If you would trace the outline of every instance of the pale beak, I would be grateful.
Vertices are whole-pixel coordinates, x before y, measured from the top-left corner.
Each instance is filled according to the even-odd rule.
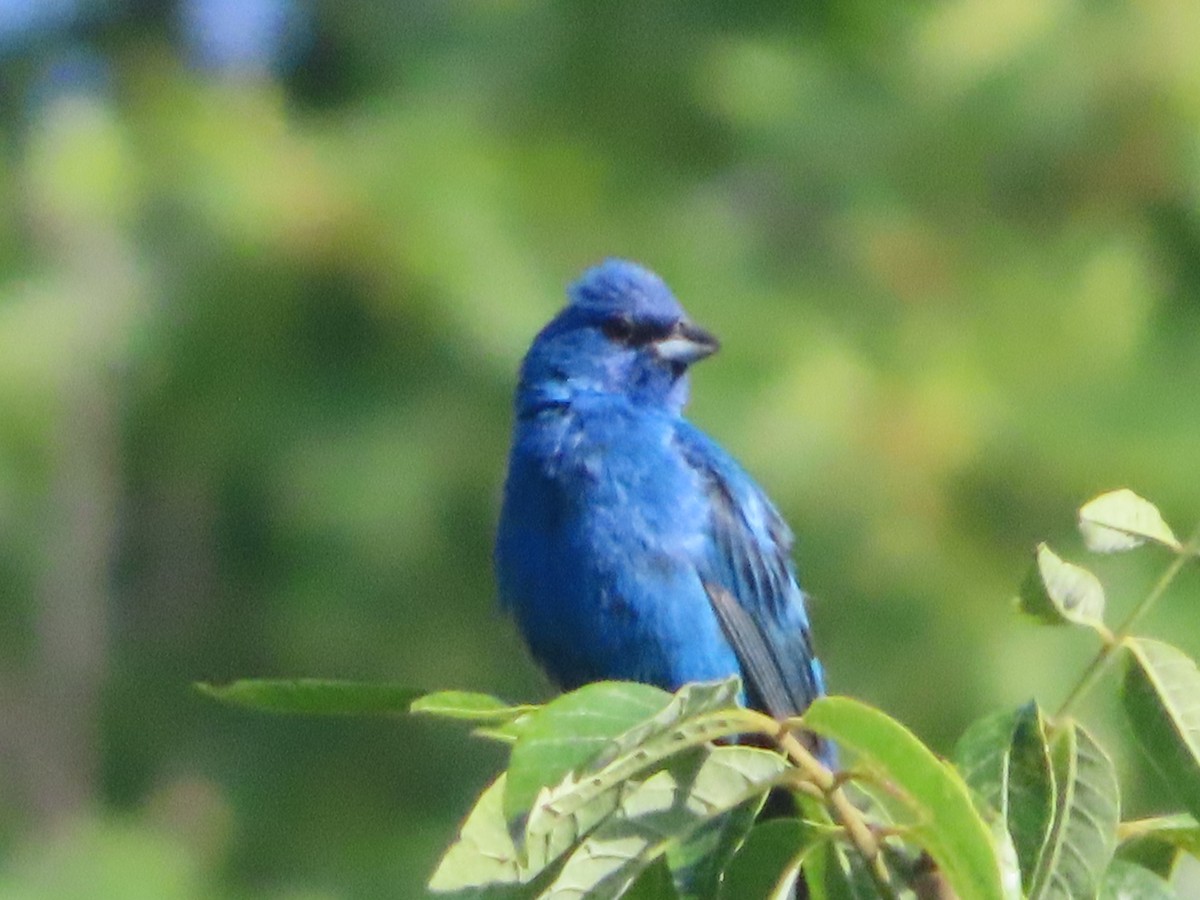
[[[658,358],[677,364],[689,365],[711,355],[719,349],[719,341],[714,335],[687,320],[682,320],[663,338],[652,343]]]

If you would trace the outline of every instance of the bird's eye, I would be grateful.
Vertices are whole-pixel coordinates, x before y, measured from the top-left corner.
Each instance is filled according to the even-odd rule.
[[[621,343],[626,343],[630,341],[634,332],[634,323],[626,316],[617,316],[605,321],[602,327],[603,334],[611,340]]]

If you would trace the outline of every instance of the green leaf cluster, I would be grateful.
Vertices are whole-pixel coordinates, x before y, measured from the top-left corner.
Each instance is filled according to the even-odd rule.
[[[1093,630],[1101,639],[1101,647],[1056,714],[1048,721],[1037,704],[981,721],[964,735],[955,755],[984,804],[999,811],[1017,846],[1024,888],[1028,897],[1173,897],[1166,882],[1181,852],[1195,853],[1196,817],[1200,811],[1200,677],[1195,662],[1181,650],[1161,641],[1136,635],[1135,626],[1164,593],[1182,567],[1200,552],[1200,531],[1185,543],[1178,539],[1155,505],[1126,488],[1100,495],[1079,508],[1078,526],[1087,549],[1099,554],[1122,553],[1151,543],[1170,550],[1174,556],[1154,588],[1114,630],[1105,622],[1106,598],[1100,579],[1086,568],[1063,560],[1045,544],[1039,544],[1017,600],[1020,609],[1046,624],[1080,626]],[[1081,699],[1099,683],[1107,670],[1118,662],[1124,669],[1118,692],[1133,735],[1150,767],[1161,774],[1187,813],[1129,823],[1120,822],[1121,790],[1113,763],[1098,741],[1072,716]]]
[[[1118,627],[1108,626],[1105,590],[1096,575],[1040,544],[1017,597],[1020,609],[1046,624],[1085,628],[1099,636],[1101,647],[1061,707],[1050,716],[1037,701],[981,718],[962,735],[950,760],[941,759],[906,727],[878,709],[848,697],[822,697],[801,717],[781,722],[739,705],[740,680],[690,684],[673,694],[642,684],[607,682],[588,685],[543,705],[513,705],[485,694],[450,691],[419,696],[400,687],[322,681],[246,682],[201,689],[220,699],[280,713],[401,712],[471,722],[476,735],[509,747],[508,765],[483,792],[428,882],[431,893],[450,897],[555,900],[642,898],[686,900],[785,900],[802,876],[812,898],[947,896],[977,900],[1171,897],[1174,867],[1182,854],[1200,855],[1200,672],[1186,653],[1162,641],[1134,634],[1133,628],[1200,548],[1200,534],[1181,543],[1152,504],[1127,490],[1104,494],[1081,507],[1078,526],[1093,552],[1116,553],[1154,544],[1173,555],[1157,585]],[[1167,780],[1182,809],[1169,815],[1122,822],[1122,789],[1110,754],[1073,712],[1080,701],[1118,661],[1123,666],[1120,699],[1149,765]],[[796,816],[759,820],[771,793],[792,795]],[[836,745],[843,766],[835,771],[810,751],[812,733]]]

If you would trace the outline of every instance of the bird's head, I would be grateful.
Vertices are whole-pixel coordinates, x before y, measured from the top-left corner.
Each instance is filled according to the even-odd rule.
[[[532,406],[567,401],[580,393],[602,393],[625,396],[632,402],[679,412],[686,402],[688,389],[687,367],[715,352],[720,344],[713,335],[692,323],[664,281],[652,272],[630,261],[610,259],[586,271],[569,289],[570,303],[539,333],[524,361],[518,401]]]

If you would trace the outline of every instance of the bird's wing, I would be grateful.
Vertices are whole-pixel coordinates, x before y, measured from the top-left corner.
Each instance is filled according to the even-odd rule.
[[[799,714],[824,691],[821,669],[815,656],[802,592],[798,586],[790,556],[792,536],[785,522],[761,490],[731,457],[709,438],[684,422],[677,433],[681,452],[701,477],[709,496],[708,547],[698,569],[715,612],[742,665],[749,701],[778,718]]]

